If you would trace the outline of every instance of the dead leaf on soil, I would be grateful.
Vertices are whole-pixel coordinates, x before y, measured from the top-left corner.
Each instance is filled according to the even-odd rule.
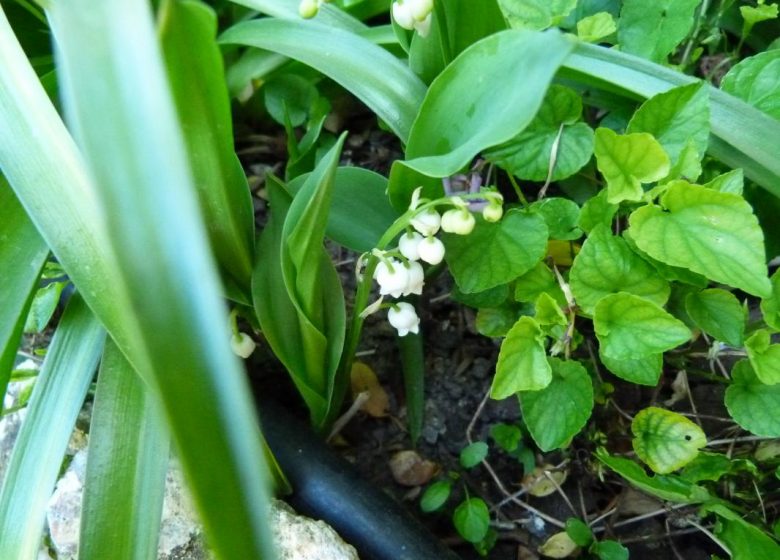
[[[431,480],[440,470],[439,465],[433,462],[423,458],[416,452],[412,450],[405,450],[397,453],[390,459],[389,466],[394,480],[399,484],[406,486],[419,486],[425,484]]]
[[[538,549],[541,554],[547,557],[559,559],[569,557],[577,549],[577,545],[572,540],[565,531],[553,535],[544,543]]]
[[[657,510],[664,505],[661,501],[635,489],[630,487],[626,487],[621,495],[619,503],[619,511],[622,516],[627,517],[649,513]]]
[[[522,485],[530,495],[537,497],[543,497],[551,494],[557,491],[556,485],[561,486],[565,481],[567,477],[567,471],[563,470],[553,470],[554,466],[547,464],[535,468],[530,474],[525,476],[522,481]],[[545,474],[545,470],[549,472],[549,477]]]
[[[367,364],[357,361],[353,363],[351,371],[351,387],[353,400],[361,393],[368,392],[368,398],[361,407],[361,410],[373,417],[383,417],[388,415],[389,401],[388,396],[386,392],[379,382],[375,373]]]
[[[689,393],[689,387],[685,370],[680,370],[675,377],[675,378],[671,385],[673,393],[671,397],[664,402],[665,406],[670,407],[674,405],[674,404],[687,398]]]

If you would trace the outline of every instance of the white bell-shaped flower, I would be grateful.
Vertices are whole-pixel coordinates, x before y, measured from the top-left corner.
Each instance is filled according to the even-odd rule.
[[[433,0],[404,0],[404,2],[408,7],[410,13],[417,22],[421,22],[427,18],[431,13],[433,9]]]
[[[393,18],[400,27],[410,30],[414,29],[415,19],[407,2],[401,2],[397,1],[392,3],[392,12]]]
[[[503,214],[503,207],[499,204],[495,204],[491,203],[484,207],[482,211],[483,218],[488,222],[498,222],[502,218]]]
[[[418,244],[423,240],[423,236],[416,232],[411,232],[402,234],[399,240],[398,249],[403,256],[411,261],[415,261],[419,260]]]
[[[405,291],[403,295],[411,295],[409,294],[421,295],[422,293],[424,282],[424,272],[421,264],[415,261],[411,261],[407,263],[408,279],[408,283]]]
[[[399,336],[404,336],[411,332],[415,334],[419,333],[419,326],[420,320],[416,313],[414,307],[410,304],[405,302],[401,302],[396,304],[388,310],[388,320],[393,327],[397,329]]]
[[[472,232],[475,226],[475,217],[465,208],[454,208],[447,211],[442,215],[441,222],[441,229],[446,232],[461,235],[467,235]]]
[[[441,217],[435,209],[429,207],[429,209],[417,214],[410,220],[410,224],[421,234],[426,237],[434,235],[438,232],[441,224]]]
[[[243,332],[239,332],[231,336],[230,345],[233,352],[237,355],[244,359],[248,358],[252,354],[256,347],[255,343],[250,336]]]
[[[439,264],[443,259],[445,252],[445,248],[442,242],[438,239],[434,237],[427,237],[422,240],[418,246],[418,250],[420,257],[420,259],[429,264],[434,265]]]
[[[389,295],[393,297],[401,297],[407,288],[409,281],[409,273],[407,268],[399,261],[391,258],[380,262],[375,269],[374,277],[380,287],[380,296]]]

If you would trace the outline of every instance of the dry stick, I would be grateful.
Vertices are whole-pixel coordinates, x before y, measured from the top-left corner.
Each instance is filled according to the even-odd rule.
[[[565,528],[565,524],[559,520],[540,511],[519,499],[514,497],[505,487],[500,479],[492,467],[485,458],[480,462],[487,471],[502,494],[512,502],[529,512],[560,528]],[[477,420],[484,408],[490,395],[490,390],[488,390],[471,419],[466,430],[466,437],[469,444],[473,443],[472,433]],[[494,510],[499,509],[503,502],[494,508]]]
[[[755,480],[751,480],[752,484],[756,493],[762,511],[762,515],[764,523],[767,524],[766,510],[764,504],[761,494]]]
[[[610,526],[614,529],[625,526],[661,515],[665,513],[690,506],[690,504],[676,504],[669,507],[665,507],[614,523]],[[612,514],[617,508],[612,509],[592,522],[594,523]],[[606,530],[605,526],[594,527],[590,526],[593,532],[598,532]]]
[[[582,513],[582,520],[587,523],[588,518],[587,509],[585,503],[584,496],[582,488],[581,480],[578,479],[577,483],[579,499],[580,506]]]
[[[693,417],[700,428],[703,428],[701,421],[698,415],[698,411],[693,398],[689,382],[687,373],[685,370],[681,370],[685,384],[686,394],[690,403],[693,413]]]
[[[550,471],[545,469],[543,472],[544,476],[551,482],[557,491],[561,496],[572,512],[575,517],[578,515],[577,512],[572,503],[559,484],[554,479],[551,475]]]
[[[356,414],[365,402],[370,398],[370,394],[367,390],[358,394],[355,398],[353,403],[347,411],[335,421],[332,429],[326,441],[328,442],[339,433]]]
[[[690,525],[694,527],[706,535],[710,538],[720,547],[727,553],[728,553],[730,556],[731,552],[727,546],[721,541],[708,529],[694,521],[689,519],[687,522]]]
[[[666,535],[670,546],[677,560],[685,560],[679,552],[676,546],[672,537],[670,536],[671,532],[669,525],[669,521],[667,517],[664,523],[666,530]]]
[[[653,534],[621,539],[621,543],[625,545],[629,544],[659,540],[663,538],[670,538],[698,532],[700,530],[694,528],[685,529],[676,531],[661,535],[655,535]]]
[[[722,439],[718,439],[710,441],[707,444],[708,447],[723,445],[727,444],[732,445],[738,443],[752,442],[780,439],[776,437],[760,436],[744,436],[742,437],[728,438]]]

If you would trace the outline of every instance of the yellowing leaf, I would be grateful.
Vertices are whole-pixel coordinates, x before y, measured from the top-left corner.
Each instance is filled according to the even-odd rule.
[[[369,366],[364,363],[357,361],[353,363],[351,371],[351,387],[353,400],[361,393],[368,392],[368,398],[360,408],[372,417],[383,417],[387,415],[389,406],[389,400],[386,392],[379,382],[375,373]]]
[[[557,559],[566,558],[572,555],[577,548],[578,547],[565,531],[563,531],[553,535],[539,547],[538,551],[544,556]]]
[[[633,447],[639,458],[643,461],[655,472],[661,474],[666,474],[683,467],[697,456],[700,448],[706,445],[706,436],[700,427],[682,415],[666,410],[655,407],[648,407],[637,414],[632,423]]]
[[[542,497],[547,496],[557,491],[557,487],[559,487],[566,481],[567,475],[567,470],[556,470],[552,465],[546,464],[537,467],[530,473],[523,478],[522,485],[530,495],[537,497]]]

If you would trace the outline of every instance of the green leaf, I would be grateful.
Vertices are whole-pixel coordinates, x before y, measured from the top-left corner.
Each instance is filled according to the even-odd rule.
[[[617,25],[613,16],[607,12],[598,12],[598,13],[588,16],[578,21],[576,27],[577,35],[582,41],[596,43],[608,37],[617,31]]]
[[[499,0],[499,5],[505,18],[512,28],[522,29],[543,30],[551,26],[556,25],[572,11],[577,5],[577,0]]]
[[[514,306],[505,305],[493,308],[482,308],[477,311],[475,326],[478,332],[484,336],[494,338],[506,336],[509,331],[517,320],[519,313],[518,309]]]
[[[634,436],[632,444],[637,456],[643,461],[654,471],[660,474],[666,474],[685,466],[697,456],[700,448],[706,445],[706,436],[700,427],[682,415],[663,409],[655,407],[648,407],[639,412],[635,417],[632,423],[632,432]]]
[[[53,282],[44,287],[40,288],[36,293],[29,311],[24,328],[24,333],[40,333],[45,329],[54,313],[64,286],[64,282]]]
[[[745,346],[749,360],[758,378],[765,384],[770,385],[780,383],[780,344],[772,344],[770,331],[763,329],[759,329],[752,334],[745,342]]]
[[[579,122],[582,112],[582,103],[580,95],[569,88],[553,84],[549,89],[538,112],[531,123],[518,135],[507,142],[484,152],[483,156],[521,179],[543,181],[549,176],[551,181],[557,181],[571,176],[587,164],[593,152],[593,131],[587,124]],[[550,174],[551,159],[554,155],[555,164]]]
[[[265,106],[269,114],[278,124],[285,126],[289,119],[289,126],[298,127],[305,123],[313,106],[319,95],[316,88],[306,79],[296,74],[280,74],[270,79],[263,87]]]
[[[460,54],[433,82],[420,108],[408,140],[406,165],[430,176],[443,177],[451,175],[470,162],[473,157],[484,149],[510,140],[530,123],[541,105],[547,88],[558,67],[575,45],[556,31],[543,33],[512,30],[497,33],[479,41]],[[452,118],[453,113],[460,116],[456,119]]]
[[[668,174],[670,167],[670,161],[664,149],[652,135],[645,133],[619,135],[607,128],[598,128],[595,133],[594,151],[598,168],[606,180],[608,192],[608,203],[617,204],[624,200],[633,201],[641,200],[644,193],[641,184],[660,180]]]
[[[638,255],[652,266],[658,273],[663,278],[670,282],[676,282],[680,284],[671,284],[673,293],[676,286],[693,286],[701,289],[707,286],[708,282],[707,278],[686,268],[671,266],[655,259],[639,248],[632,236],[632,230],[624,230],[622,237],[628,244],[632,251]],[[685,301],[681,301],[681,307]]]
[[[79,558],[90,559],[117,557],[132,560],[142,560],[156,556],[170,446],[169,437],[158,403],[154,402],[147,388],[110,339],[106,343],[98,379],[89,437],[89,445],[80,528]]]
[[[530,208],[534,211],[542,215],[548,227],[549,235],[550,239],[565,240],[576,240],[582,236],[582,232],[577,226],[579,219],[580,210],[578,205],[571,200],[563,198],[554,197],[541,200],[533,203]]]
[[[704,488],[674,475],[661,475],[649,476],[641,466],[632,460],[621,457],[611,456],[601,449],[596,452],[596,457],[608,467],[624,478],[636,488],[660,499],[677,503],[696,503],[708,501],[710,497],[709,492]]]
[[[332,196],[325,235],[337,243],[352,250],[360,253],[369,251],[376,246],[380,238],[399,215],[390,205],[386,196],[387,180],[379,174],[364,168],[354,167],[338,167],[335,175]],[[306,174],[297,177],[287,185],[287,190],[294,194],[298,192],[310,175]]]
[[[617,205],[609,203],[607,199],[608,195],[608,189],[603,189],[594,196],[587,200],[581,208],[578,226],[588,234],[599,225],[603,225],[610,229],[612,221],[618,209]]]
[[[425,405],[424,395],[425,389],[425,375],[426,369],[423,338],[422,333],[409,333],[405,336],[396,336],[396,342],[399,352],[403,373],[407,423],[411,441],[415,446],[423,428]]]
[[[705,505],[705,510],[716,514],[720,519],[714,530],[715,536],[727,546],[733,560],[773,560],[780,557],[780,545],[763,531],[744,520],[741,516],[720,503],[713,503]]]
[[[593,534],[589,526],[580,519],[572,517],[566,520],[566,532],[573,542],[579,547],[584,548],[589,546],[593,541]]]
[[[552,373],[552,380],[543,390],[522,391],[519,395],[524,420],[534,440],[542,451],[546,452],[564,446],[583,428],[590,417],[593,406],[593,390],[590,377],[584,367],[577,361],[565,361],[554,358],[548,358]]]
[[[631,250],[624,239],[612,235],[608,227],[599,225],[592,230],[573,263],[569,278],[572,292],[579,307],[588,314],[592,314],[596,305],[604,296],[619,292],[625,292],[640,296],[659,305],[663,305],[667,301],[670,291],[668,282],[659,276],[651,266]]]
[[[765,322],[774,329],[780,330],[780,270],[776,270],[773,274],[770,279],[772,287],[772,292],[769,297],[762,299],[760,306]]]
[[[535,312],[534,317],[539,324],[545,326],[556,325],[567,326],[568,320],[561,308],[554,298],[544,291],[539,296],[534,304],[535,308]]]
[[[435,483],[428,487],[421,498],[420,503],[421,510],[428,513],[438,510],[445,504],[451,493],[452,483],[448,480],[442,480]]]
[[[747,37],[750,33],[754,25],[760,22],[778,18],[778,4],[764,4],[762,0],[757,6],[740,6],[740,12],[744,20],[742,31],[742,38]]]
[[[455,285],[451,293],[452,299],[464,305],[475,308],[494,308],[499,306],[506,302],[509,296],[509,284],[502,284],[484,291],[471,293],[464,293]]]
[[[463,468],[468,469],[475,467],[484,460],[488,453],[488,446],[485,442],[479,441],[468,445],[460,451],[460,463]]]
[[[543,258],[547,247],[547,228],[544,220],[539,214],[513,209],[506,213],[501,221],[494,223],[484,221],[480,216],[476,216],[476,226],[473,232],[467,236],[448,234],[441,236],[446,248],[445,258],[452,274],[459,288],[466,293],[480,292],[508,282],[529,271]]]
[[[512,453],[516,451],[521,444],[523,435],[519,427],[515,425],[500,423],[490,425],[490,435],[501,449],[508,453]]]
[[[486,537],[489,527],[489,513],[486,503],[480,498],[473,497],[466,500],[459,505],[453,514],[453,522],[458,533],[467,541],[473,543],[478,543]]]
[[[596,543],[591,547],[590,552],[596,555],[601,560],[628,560],[630,551],[618,542],[611,540],[604,540]]]
[[[234,149],[230,100],[225,80],[221,52],[216,42],[217,18],[212,9],[202,3],[189,0],[170,0],[161,3],[158,17],[160,38],[171,90],[182,127],[194,181],[205,217],[212,246],[219,263],[232,277],[239,291],[248,298],[254,248],[254,212],[247,180]]]
[[[4,395],[20,342],[28,311],[35,295],[37,283],[48,254],[48,248],[11,189],[0,173],[0,237],[3,241],[0,245],[0,268],[3,272],[0,281],[0,394]]]
[[[543,389],[552,381],[552,369],[546,358],[543,342],[545,338],[538,323],[530,317],[521,317],[510,330],[500,349],[495,375],[491,389],[491,399],[502,399],[511,396],[520,391],[533,391]]]
[[[688,182],[694,182],[702,175],[702,165],[701,161],[703,156],[696,148],[694,139],[690,138],[684,145],[677,160],[671,168],[667,177],[662,181],[665,183],[657,188],[661,189],[665,189],[670,181],[677,180],[684,180]],[[654,196],[652,191],[646,194],[646,199],[652,199]]]
[[[688,294],[685,303],[687,313],[697,326],[717,340],[737,347],[742,346],[744,334],[746,315],[746,310],[732,293],[721,289],[709,289],[696,293]]]
[[[54,489],[69,439],[93,377],[105,339],[105,332],[80,297],[76,295],[71,298],[49,348],[27,408],[27,413],[8,463],[0,495],[0,558],[35,558],[38,554],[48,501]]]
[[[566,305],[566,299],[555,276],[542,260],[536,266],[516,279],[515,286],[514,297],[516,301],[525,302],[535,302],[542,293],[549,293],[560,305]]]
[[[721,89],[745,101],[751,105],[775,118],[780,120],[780,50],[769,50],[744,59],[730,69],[721,82]]]
[[[724,192],[739,195],[743,195],[744,177],[743,169],[735,169],[719,175],[704,185],[706,187],[720,192]]]
[[[270,50],[300,61],[318,70],[338,83],[357,97],[376,113],[402,141],[407,141],[412,125],[425,94],[425,86],[412,71],[384,49],[354,33],[335,27],[309,21],[262,18],[239,23],[225,31],[219,40],[225,44],[237,44]]]
[[[649,133],[655,137],[668,154],[672,164],[676,163],[686,146],[691,141],[700,159],[706,152],[710,129],[709,124],[710,118],[708,90],[703,82],[677,87],[652,97],[643,103],[633,116],[627,128],[627,133]]]
[[[732,470],[732,460],[728,457],[724,455],[714,453],[700,452],[695,459],[686,465],[681,473],[681,477],[693,483],[697,483],[703,481],[712,481],[716,482]]]
[[[675,182],[660,199],[660,206],[650,205],[637,209],[629,218],[631,236],[639,248],[655,259],[669,265],[683,267],[712,279],[762,297],[768,296],[772,287],[767,277],[762,232],[749,204],[737,195],[715,191],[696,185]]]
[[[672,349],[688,341],[692,334],[683,323],[672,316],[655,303],[631,294],[621,292],[606,296],[599,301],[594,310],[594,323],[595,331],[600,343],[600,350],[606,356],[620,360],[643,358]]]
[[[599,355],[602,362],[609,371],[620,378],[637,384],[655,387],[658,383],[662,371],[663,361],[663,353],[653,354],[639,358],[616,359],[609,356],[600,351]]]
[[[618,39],[622,50],[628,53],[638,55],[656,62],[663,62],[666,58],[689,33],[694,23],[694,10],[701,0],[660,0],[649,3],[642,0],[624,0],[618,24]]]

